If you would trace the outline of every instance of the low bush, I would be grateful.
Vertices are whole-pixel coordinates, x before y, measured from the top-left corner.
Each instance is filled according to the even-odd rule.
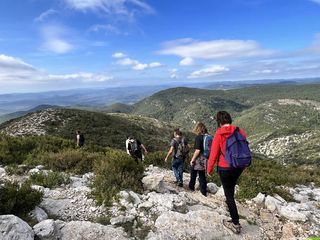
[[[29,183],[23,183],[20,187],[18,183],[14,183],[6,182],[0,186],[0,215],[5,214],[13,214],[23,218],[38,205],[39,205],[42,200],[43,195],[42,193],[32,189]]]
[[[145,159],[144,164],[147,166],[152,165],[150,164],[164,168],[169,169],[171,168],[171,159],[168,160],[168,162],[165,162],[164,160],[167,154],[167,153],[162,151],[158,151],[156,152],[148,153],[145,157]]]
[[[240,190],[238,194],[239,198],[252,198],[256,196],[259,192],[265,193],[269,195],[278,194],[287,200],[292,200],[290,193],[281,187],[294,187],[298,184],[308,185],[309,183],[313,182],[317,185],[320,185],[320,168],[316,166],[312,167],[289,165],[285,166],[274,161],[270,160],[260,160],[258,159],[253,161],[253,165],[244,171],[239,180]]]
[[[31,175],[29,179],[30,183],[48,188],[52,188],[57,187],[63,184],[67,184],[70,182],[70,178],[66,175],[58,172],[48,172],[47,174],[40,172],[41,173],[36,173]]]
[[[72,172],[78,174],[83,174],[92,171],[94,163],[94,161],[98,160],[104,157],[104,153],[94,153],[88,152],[83,149],[66,149],[56,153],[48,153],[43,155],[40,162],[49,168],[55,171],[65,171]]]
[[[29,167],[23,166],[19,166],[16,164],[13,164],[6,166],[5,169],[8,175],[21,175],[25,174],[25,173],[28,168]]]
[[[144,168],[142,164],[138,164],[129,156],[124,152],[117,150],[113,150],[109,149],[106,153],[105,159],[101,159],[95,162],[94,167],[94,171],[96,175],[93,185],[94,189],[92,193],[98,202],[98,203],[107,205],[111,204],[113,199],[119,191],[129,189],[136,192],[142,192],[142,185],[141,180],[143,176]]]

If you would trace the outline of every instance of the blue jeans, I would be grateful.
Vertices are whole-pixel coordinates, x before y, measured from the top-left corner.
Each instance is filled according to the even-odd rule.
[[[183,173],[184,165],[184,161],[183,159],[173,158],[172,163],[172,169],[176,178],[177,183],[178,182],[181,182],[182,184],[183,180]]]

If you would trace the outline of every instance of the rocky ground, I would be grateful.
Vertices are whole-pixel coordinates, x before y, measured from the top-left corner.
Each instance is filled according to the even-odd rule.
[[[141,195],[128,190],[120,192],[118,200],[110,207],[97,206],[95,201],[90,196],[90,183],[95,176],[91,173],[80,176],[72,176],[70,184],[61,186],[55,189],[50,189],[39,186],[32,187],[44,193],[44,198],[41,204],[31,213],[38,223],[32,227],[25,222],[13,215],[0,215],[0,239],[7,240],[20,239],[27,240],[31,239],[50,240],[97,239],[147,239],[151,240],[162,239],[254,239],[305,239],[310,236],[320,236],[320,188],[316,188],[312,185],[308,186],[299,186],[289,189],[297,202],[288,203],[279,196],[267,196],[260,194],[255,198],[238,204],[243,230],[242,235],[235,235],[223,227],[222,220],[229,218],[224,201],[223,190],[213,183],[207,183],[210,194],[206,197],[202,196],[198,191],[192,192],[187,189],[187,183],[190,175],[185,174],[185,186],[181,188],[175,186],[172,171],[150,166],[146,171],[143,180],[145,190]],[[23,181],[26,177],[8,176],[3,168],[0,168],[0,179],[6,179]],[[39,167],[33,172],[45,171]]]

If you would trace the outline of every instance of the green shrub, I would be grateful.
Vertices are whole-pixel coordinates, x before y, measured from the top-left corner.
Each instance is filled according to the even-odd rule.
[[[24,217],[39,204],[42,200],[43,194],[31,188],[29,183],[23,183],[20,187],[18,183],[14,183],[6,182],[0,188],[0,215],[5,214],[12,214],[16,215],[20,217]]]
[[[41,172],[40,173],[32,174],[29,179],[30,183],[48,188],[52,188],[57,187],[63,184],[67,184],[70,182],[70,178],[64,174],[56,172],[48,172],[48,174],[45,174]]]
[[[46,166],[51,169],[55,171],[66,171],[73,172],[77,174],[83,174],[92,171],[94,161],[101,159],[105,155],[102,153],[93,153],[87,152],[83,149],[66,149],[56,153],[48,153],[40,157],[42,158],[41,162]]]
[[[142,185],[141,180],[143,176],[144,168],[142,164],[138,164],[129,156],[124,152],[117,150],[113,150],[109,149],[106,153],[105,158],[95,162],[94,169],[96,176],[93,185],[94,189],[93,194],[98,202],[98,203],[108,205],[112,202],[113,199],[119,191],[129,189],[136,192],[142,192]]]
[[[22,167],[21,165],[21,167],[16,164],[12,164],[10,165],[9,165],[5,167],[6,171],[8,174],[9,175],[20,175],[20,176],[24,174],[25,174],[25,173],[28,168],[29,167]]]
[[[314,181],[316,185],[320,185],[320,168],[315,166],[311,167],[300,166],[290,165],[285,166],[274,161],[268,160],[262,160],[256,159],[250,167],[244,171],[239,180],[240,190],[238,196],[243,199],[246,198],[252,198],[256,196],[259,192],[265,193],[269,195],[278,194],[287,200],[292,200],[292,196],[284,189],[280,186],[289,187],[294,187],[298,184],[308,185],[310,183]]]
[[[156,152],[148,153],[145,157],[144,165],[148,166],[152,164],[152,165],[168,169],[171,169],[171,159],[168,160],[168,162],[165,162],[164,160],[167,154],[167,153],[162,151],[158,151]]]

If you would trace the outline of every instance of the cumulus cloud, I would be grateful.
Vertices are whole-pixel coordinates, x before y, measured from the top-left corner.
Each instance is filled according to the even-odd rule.
[[[121,52],[117,52],[113,54],[112,57],[115,58],[125,58],[126,56],[127,55]]]
[[[42,13],[36,18],[33,20],[36,22],[42,22],[49,17],[58,13],[59,12],[53,9],[50,9]]]
[[[212,76],[217,75],[230,71],[230,69],[224,66],[218,65],[215,65],[205,68],[192,72],[188,77],[189,78],[203,78]]]
[[[213,59],[236,58],[261,57],[269,56],[274,54],[275,52],[271,50],[263,49],[256,41],[250,40],[221,40],[203,41],[199,41],[188,38],[186,39],[180,39],[164,43],[162,50],[158,51],[159,54],[168,55],[174,55],[185,58],[204,59],[209,60]]]
[[[44,41],[41,48],[42,50],[55,53],[58,54],[64,54],[70,52],[75,48],[73,44],[68,41],[67,39],[70,35],[68,30],[62,26],[56,25],[47,25],[42,27],[41,31]]]
[[[124,56],[122,57],[117,57],[120,58],[116,63],[119,65],[126,66],[132,66],[130,67],[134,70],[138,70],[139,71],[144,70],[150,68],[154,68],[161,67],[162,65],[161,63],[157,62],[145,63],[141,63],[140,61],[126,57],[121,53],[116,53],[112,55],[112,56],[116,58],[115,56]]]
[[[189,57],[185,57],[187,58],[182,59],[179,64],[181,66],[190,66],[194,64],[194,62],[193,58]]]

